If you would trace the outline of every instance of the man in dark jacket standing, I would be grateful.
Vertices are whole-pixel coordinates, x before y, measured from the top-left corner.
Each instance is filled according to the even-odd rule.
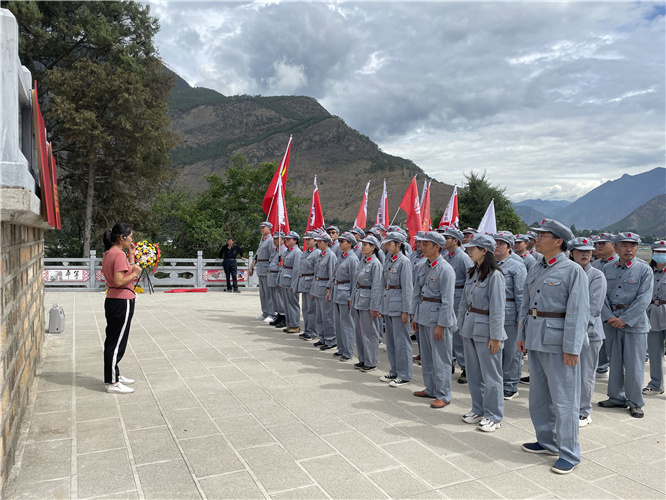
[[[220,250],[217,260],[223,259],[223,266],[226,276],[227,286],[226,291],[228,292],[232,291],[232,286],[231,281],[233,278],[233,292],[239,293],[237,279],[237,257],[242,257],[242,249],[237,245],[232,237],[229,237],[227,241],[227,245]]]

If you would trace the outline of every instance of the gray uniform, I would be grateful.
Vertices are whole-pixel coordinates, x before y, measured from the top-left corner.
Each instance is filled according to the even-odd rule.
[[[452,252],[444,250],[443,254],[445,261],[450,264],[454,271],[456,276],[455,281],[454,310],[457,313],[460,302],[467,277],[467,270],[474,265],[473,261],[460,246]],[[461,369],[465,371],[465,357],[464,353],[463,340],[455,325],[452,335],[452,351],[453,357],[457,362]]]
[[[333,242],[332,243],[329,247],[331,251],[335,254],[338,259],[340,258],[341,252],[338,241],[337,240]]]
[[[361,242],[357,242],[357,244],[353,247],[353,251],[359,261],[363,258],[362,249],[362,244]]]
[[[420,269],[423,265],[428,263],[428,259],[422,255],[420,251],[414,251],[410,256],[410,260],[412,263],[412,283],[415,284]],[[417,344],[419,348],[419,354],[420,352],[420,339],[418,331],[414,332],[417,340]]]
[[[269,263],[272,255],[275,250],[275,246],[271,236],[266,236],[262,238],[255,256],[256,266],[256,270],[259,280],[260,303],[263,317],[271,316],[276,312],[273,304],[272,296],[268,287],[267,278]]]
[[[502,349],[507,336],[504,329],[506,284],[503,272],[492,271],[483,281],[479,281],[478,269],[472,277],[466,280],[464,292],[459,305],[458,314],[458,325],[460,334],[464,340],[465,356],[467,363],[466,373],[473,407],[472,412],[496,423],[502,421],[504,412],[503,380],[502,369]],[[489,339],[502,341],[500,351],[492,355],[489,348]]]
[[[522,257],[517,254],[512,250],[510,250],[509,258],[510,258],[518,262],[522,265],[526,267],[526,263]]]
[[[383,275],[383,299],[381,312],[384,317],[386,328],[385,342],[390,366],[389,374],[394,375],[399,379],[405,381],[411,381],[413,377],[413,350],[410,335],[409,321],[403,325],[401,317],[403,312],[409,314],[411,310],[411,302],[413,293],[412,266],[407,256],[400,251],[396,256],[390,256],[384,264]]]
[[[541,263],[541,262],[543,259],[543,255],[538,252],[534,249],[528,251],[528,253],[533,256],[537,263]]]
[[[591,400],[594,393],[598,355],[602,342],[605,337],[603,325],[601,318],[601,312],[606,295],[607,286],[604,274],[589,263],[585,268],[589,283],[590,316],[587,330],[589,346],[583,348],[580,355],[581,377],[580,417],[588,417],[592,410]]]
[[[329,299],[333,303],[335,327],[337,340],[337,353],[348,358],[352,358],[354,351],[354,323],[350,305],[352,291],[355,287],[355,276],[359,261],[355,254],[351,251],[342,253],[337,261],[333,274],[334,279]]]
[[[528,272],[530,270],[533,265],[537,263],[535,258],[530,254],[527,251],[525,254],[521,255],[515,254],[522,258]]]
[[[599,353],[599,357],[597,369],[597,373],[607,373],[609,369],[609,360],[606,349],[606,340],[604,337]],[[604,266],[609,263],[615,264],[619,259],[616,253],[608,259],[597,259],[590,264],[597,269],[603,272]]]
[[[564,364],[563,353],[579,355],[587,339],[587,327],[589,320],[589,303],[588,280],[584,270],[565,256],[563,252],[546,262],[533,267],[527,275],[519,317],[518,341],[524,341],[529,354],[530,371],[529,409],[539,445],[552,452],[559,453],[559,457],[575,465],[581,462],[579,443],[580,363],[571,367]],[[538,313],[561,314],[565,317],[544,317]]]
[[[650,322],[650,330],[648,334],[648,350],[650,366],[650,381],[646,387],[655,391],[664,391],[664,374],[663,370],[664,350],[664,343],[666,339],[666,273],[654,267],[653,272],[654,280],[652,301],[647,311]]]
[[[382,296],[381,290],[382,274],[382,266],[374,254],[371,258],[364,258],[357,267],[355,278],[356,283],[355,288],[352,292],[352,300],[358,357],[360,362],[369,367],[376,366],[378,362],[378,351],[379,339],[378,322],[371,318],[370,311],[380,311]]]
[[[279,284],[286,320],[287,327],[300,327],[300,306],[296,290],[293,285],[297,283],[296,276],[299,269],[302,252],[297,244],[291,248],[286,248],[283,254],[282,270],[280,274],[280,279]]]
[[[516,342],[517,338],[517,326],[523,295],[523,289],[527,273],[526,267],[512,259],[508,257],[498,263],[504,274],[506,286],[505,318],[504,329],[507,335],[507,340],[504,346],[502,357],[503,390],[513,393],[517,391],[517,386],[520,379],[522,354],[517,348]]]
[[[316,311],[316,330],[319,337],[319,341],[329,346],[335,345],[336,339],[336,335],[333,314],[333,305],[326,300],[326,293],[333,283],[333,275],[337,259],[336,254],[329,249],[320,252],[319,258],[315,266],[315,280],[313,283],[311,293],[315,297]]]
[[[284,315],[284,305],[278,288],[277,287],[281,270],[280,261],[283,253],[287,248],[281,245],[279,252],[276,250],[272,252],[269,263],[269,267],[267,277],[267,285],[272,298],[273,307],[278,314]]]
[[[316,335],[316,307],[315,300],[311,294],[312,287],[314,280],[314,270],[321,251],[315,247],[311,249],[309,247],[301,256],[298,273],[297,282],[295,286],[295,290],[301,293],[302,303],[302,312],[304,323],[304,333]]]
[[[454,310],[454,299],[456,275],[453,269],[440,254],[437,259],[432,262],[427,261],[419,269],[419,273],[415,282],[412,304],[412,313],[419,329],[420,350],[425,391],[428,395],[447,403],[451,400],[452,333],[457,326]],[[435,326],[443,326],[443,339],[437,341],[434,337]]]
[[[606,264],[611,263],[617,263],[618,259],[617,253],[613,255],[613,256],[607,259],[597,259],[592,262],[591,265],[596,268],[602,271]]]
[[[642,384],[644,376],[644,361],[647,348],[647,335],[650,328],[649,320],[646,312],[651,300],[653,291],[653,274],[650,267],[643,261],[636,257],[622,267],[619,262],[606,264],[603,271],[607,281],[607,293],[601,316],[606,337],[606,348],[610,363],[610,369],[607,395],[613,403],[638,407],[643,407],[645,403],[642,394]],[[617,329],[608,324],[607,320],[616,316],[627,324],[623,329]]]

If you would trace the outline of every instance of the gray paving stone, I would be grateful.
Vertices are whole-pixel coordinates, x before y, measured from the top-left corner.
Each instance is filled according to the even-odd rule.
[[[367,472],[376,471],[401,465],[387,453],[356,431],[349,431],[325,436],[323,439],[329,443],[343,455],[363,471]]]
[[[175,443],[173,437],[166,426],[153,428],[137,430],[128,432],[131,447],[135,463],[142,464],[165,460],[171,460],[179,458],[180,454],[178,448]]]
[[[147,374],[155,373],[172,372],[175,374],[175,369],[169,360],[164,356],[160,357],[157,357],[153,359],[146,359],[141,361],[141,366],[144,372]]]
[[[651,488],[639,482],[618,474],[594,482],[595,485],[607,491],[618,495],[622,497],[626,497],[628,492],[630,492],[632,498],[651,499],[661,499],[663,500],[664,496],[663,492]]]
[[[19,479],[19,483],[28,483],[37,481],[61,478],[69,478],[71,471],[71,463],[72,439],[64,439],[62,440],[41,442],[33,444],[26,444],[22,460]]]
[[[270,497],[275,500],[321,500],[329,498],[321,489],[316,486],[310,486],[302,488],[294,489],[282,492],[270,494]]]
[[[252,478],[247,472],[237,472],[235,473],[227,474],[201,479],[200,482],[202,488],[208,498],[219,499],[264,499],[265,497]]]
[[[517,471],[518,474],[551,492],[556,492],[559,498],[565,498],[576,499],[581,498],[594,499],[615,498],[625,496],[624,492],[617,496],[595,485],[584,480],[574,473],[564,476],[558,475],[551,472],[549,467],[538,466],[534,466]]]
[[[269,493],[311,484],[313,483],[287,452],[277,445],[269,446],[241,450],[240,452],[256,476],[261,482],[263,486]]]
[[[603,449],[586,454],[585,458],[627,477],[639,482],[649,487],[666,494],[666,475],[659,469],[650,465],[649,463],[639,463],[633,460],[628,460],[626,455],[612,449]]]
[[[502,497],[488,488],[483,484],[477,481],[469,481],[442,488],[436,491],[440,492],[445,498],[458,500],[463,499],[488,500],[501,499]]]
[[[218,434],[219,432],[213,423],[201,408],[191,408],[193,409],[173,410],[167,411],[167,417],[171,424],[173,431],[178,439]]]
[[[183,460],[175,460],[173,461],[142,465],[138,467],[138,472],[143,492],[146,499],[189,499],[200,498],[201,496],[192,477]]]
[[[30,425],[28,436],[28,441],[42,441],[66,438],[71,437],[71,412],[65,411],[61,412],[47,413],[33,415]]]
[[[136,488],[126,449],[120,449],[82,455],[77,456],[77,468],[78,498],[84,498],[105,495],[132,490]]]
[[[169,389],[185,388],[186,386],[185,382],[178,376],[177,372],[156,372],[147,374],[146,375],[147,380],[153,390],[157,391]]]
[[[237,449],[243,449],[249,447],[274,443],[274,440],[250,415],[242,416],[218,419],[214,419],[227,437]]]
[[[37,392],[33,414],[46,413],[71,410],[72,402],[72,393],[71,388],[66,388],[66,389],[42,392],[43,391]]]
[[[198,397],[214,394],[226,393],[228,392],[224,386],[212,375],[206,375],[208,376],[194,377],[186,377],[186,383],[194,394]]]
[[[77,444],[77,451],[79,454],[121,448],[125,448],[125,442],[123,437],[119,418],[109,418],[111,419],[97,420],[78,423],[76,432]]]
[[[188,388],[184,387],[180,387],[178,388],[160,389],[155,391],[157,399],[162,407],[167,411],[201,407]]]
[[[270,432],[287,450],[297,460],[331,454],[335,452],[327,443],[303,425],[295,422],[290,424],[270,428]]]
[[[64,499],[71,498],[70,489],[71,478],[67,477],[66,478],[48,481],[35,482],[31,481],[23,482],[18,485],[14,493],[14,498],[17,500],[40,499]]]
[[[526,498],[531,498],[548,493],[548,491],[530,480],[527,479],[516,472],[508,472],[508,473],[486,477],[480,480],[481,483],[503,497],[519,499]],[[541,465],[545,468],[547,466]]]
[[[378,417],[370,413],[362,413],[343,418],[344,421],[352,427],[363,434],[377,444],[381,444],[392,443],[409,439],[409,437],[396,427],[387,423]]]
[[[224,392],[212,395],[200,396],[200,401],[210,414],[216,419],[223,419],[228,417],[244,415],[248,413],[247,409],[239,402],[224,388]]]
[[[338,455],[316,458],[302,461],[299,463],[306,469],[331,497],[338,499],[383,499],[387,497],[361,474]]]
[[[132,430],[165,425],[166,422],[155,401],[151,399],[136,403],[121,405],[121,411],[125,426],[128,430]]]
[[[118,413],[116,405],[116,400],[112,397],[107,397],[107,395],[102,395],[85,398],[77,398],[76,403],[76,418],[77,422],[82,422],[92,420],[104,419],[111,417],[117,417]]]
[[[410,498],[414,495],[429,492],[433,489],[428,485],[411,474],[403,468],[397,468],[369,474],[368,477],[374,481],[379,487],[389,494],[390,498]]]
[[[219,435],[209,436],[179,440],[179,444],[183,449],[185,454],[196,475],[198,478],[236,471],[245,470],[243,465],[226,442],[223,436]]]

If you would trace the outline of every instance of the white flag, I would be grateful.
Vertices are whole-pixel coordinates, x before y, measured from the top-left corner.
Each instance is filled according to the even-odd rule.
[[[385,227],[389,226],[388,225],[388,217],[387,196],[386,183],[384,179],[383,191],[377,215],[375,224],[381,224]]]
[[[478,228],[478,233],[493,234],[497,233],[496,221],[494,203],[494,198],[490,203],[486,211]]]

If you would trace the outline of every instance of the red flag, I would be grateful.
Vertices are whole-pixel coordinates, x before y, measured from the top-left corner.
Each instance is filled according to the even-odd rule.
[[[454,189],[452,195],[443,215],[438,228],[444,228],[451,227],[458,228],[459,224],[458,205],[457,187],[458,186],[454,185]]]
[[[370,181],[368,181],[361,204],[354,223],[353,228],[365,229],[367,222],[367,208],[368,192],[370,184]]]
[[[379,208],[377,214],[375,225],[382,224],[386,228],[389,224],[389,219],[387,197],[386,183],[384,179],[383,190]]]
[[[315,175],[314,182],[314,188],[311,203],[310,213],[306,227],[306,232],[311,230],[320,228],[324,227],[324,223],[323,212],[321,206],[318,189],[316,177]]]
[[[276,171],[268,188],[264,197],[262,205],[264,212],[268,215],[271,208],[271,204],[274,198],[275,188],[278,182],[278,177],[281,181],[281,185],[282,193],[284,194],[286,184],[289,165],[290,151],[292,140],[291,135],[289,141],[285,154],[279,167]]]
[[[402,209],[407,213],[407,226],[411,235],[410,242],[413,246],[414,241],[414,237],[418,231],[422,229],[422,224],[418,194],[418,190],[415,176],[409,186],[399,206]]]
[[[284,191],[282,187],[282,177],[279,175],[271,201],[269,205],[269,210],[267,220],[269,222],[273,225],[272,229],[274,234],[279,231],[289,232],[290,230],[286,207],[284,196]]]
[[[427,189],[426,189],[421,201],[421,210],[422,226],[422,230],[427,232],[432,229],[431,217],[430,212],[430,183],[428,183]]]

